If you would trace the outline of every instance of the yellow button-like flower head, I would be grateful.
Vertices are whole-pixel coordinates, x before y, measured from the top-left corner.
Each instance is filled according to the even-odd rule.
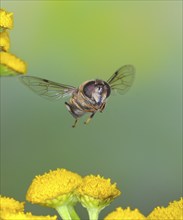
[[[51,171],[48,173],[43,174],[45,175],[36,176],[34,179],[27,192],[27,197],[26,195],[27,200],[33,203],[39,204],[55,208],[59,206],[70,204],[74,204],[77,200],[75,194],[75,189],[81,184],[82,180],[81,176],[75,173],[68,171],[65,169],[56,169],[58,170]]]
[[[183,199],[181,196],[180,200],[176,201],[176,200],[172,202],[170,202],[168,207],[178,209],[183,211]]]
[[[103,206],[103,204],[108,204],[116,197],[120,195],[120,191],[116,188],[116,184],[111,184],[111,180],[110,179],[106,179],[97,175],[98,176],[91,175],[84,177],[82,184],[78,187],[77,192],[77,194],[80,200],[85,203],[85,199],[86,199],[87,207],[89,204],[89,206],[93,204],[91,202],[91,204],[87,202],[89,197],[93,203],[96,199],[96,204],[99,205]]]
[[[0,33],[0,49],[2,49],[4,51],[8,51],[10,47],[10,41],[8,32],[5,30],[1,32]]]
[[[132,211],[129,207],[125,209],[123,209],[120,207],[118,208],[114,211],[108,214],[104,219],[105,220],[144,220],[146,219],[145,216],[140,213],[138,209],[133,210]]]
[[[12,29],[13,27],[13,13],[6,12],[5,10],[1,9],[0,10],[0,28]]]
[[[91,219],[97,219],[98,217],[99,212],[113,201],[113,199],[120,195],[120,191],[116,188],[116,184],[111,184],[111,183],[110,179],[106,179],[97,175],[98,176],[91,175],[84,177],[82,184],[78,187],[77,191],[77,195],[79,200],[83,206],[87,208],[90,218]]]
[[[20,202],[15,200],[15,199],[7,197],[0,196],[0,210],[1,212],[5,211],[12,212],[20,212],[24,211],[24,202]]]
[[[57,220],[57,216],[37,216],[33,215],[30,213],[22,213],[24,212],[13,213],[3,212],[1,215],[1,220]]]
[[[160,220],[164,219],[171,220],[183,220],[183,200],[181,197],[179,201],[175,201],[171,203],[170,202],[168,207],[157,207],[148,215],[147,219],[150,220],[155,220],[153,219]]]
[[[1,70],[0,74],[3,75],[17,75],[18,73],[22,74],[26,73],[26,69],[27,69],[25,62],[21,60],[14,55],[6,52],[0,52],[0,72]]]

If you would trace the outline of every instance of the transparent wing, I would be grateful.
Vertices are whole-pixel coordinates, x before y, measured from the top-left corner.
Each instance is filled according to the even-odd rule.
[[[24,84],[29,87],[32,91],[41,96],[50,100],[57,100],[64,97],[69,96],[71,96],[74,91],[76,91],[76,88],[71,86],[58,83],[48,80],[37,77],[29,76],[21,76],[20,79],[23,83]]]
[[[125,65],[118,69],[107,81],[110,86],[112,90],[116,91],[121,94],[123,94],[127,92],[132,85],[134,80],[135,72],[135,68],[131,65]]]

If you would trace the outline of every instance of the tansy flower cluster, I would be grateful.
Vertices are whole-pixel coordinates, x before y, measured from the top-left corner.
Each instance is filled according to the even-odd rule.
[[[37,216],[33,215],[30,213],[24,213],[24,202],[20,202],[15,200],[16,199],[0,196],[0,219],[3,220],[57,220],[57,216]]]
[[[107,179],[98,175],[88,175],[82,178],[79,174],[63,169],[56,169],[35,177],[27,190],[26,200],[34,204],[37,204],[55,209],[63,220],[80,220],[80,218],[76,212],[74,207],[78,201],[82,206],[87,209],[90,220],[98,220],[100,211],[110,204],[113,200],[121,194],[115,183],[112,184],[110,179]],[[119,207],[114,211],[108,214],[103,220],[177,220],[183,220],[183,200],[182,198],[178,201],[173,201],[166,207],[157,207],[147,216],[145,216],[137,209],[132,210],[130,207],[126,208]],[[35,216],[29,212],[25,213],[24,210],[24,202],[19,202],[11,198],[4,197],[0,197],[0,219],[5,220],[51,220],[56,220],[57,216]]]
[[[110,213],[106,216],[104,220],[115,220],[113,219],[118,220],[145,220],[146,218],[143,214],[142,215],[138,209],[132,210],[131,210],[129,206],[128,208],[124,209],[122,207],[118,207],[116,210]]]
[[[113,199],[120,195],[120,191],[117,189],[116,184],[111,184],[110,179],[106,179],[103,177],[91,175],[87,176],[83,178],[79,175],[65,169],[59,169],[37,176],[33,179],[32,183],[28,189],[26,197],[29,202],[46,206],[56,209],[62,218],[63,219],[71,220],[74,219],[80,219],[75,211],[74,207],[77,202],[80,202],[87,210],[89,215],[89,219],[96,220],[98,219],[98,216],[101,210],[111,203]]]
[[[13,75],[22,74],[26,73],[26,66],[25,62],[20,59],[14,55],[10,53],[9,54],[10,44],[10,40],[8,30],[13,28],[13,13],[6,12],[5,10],[1,9],[0,10],[0,75],[2,76]]]
[[[178,220],[182,220],[183,218],[183,198],[179,198],[181,199],[178,201],[176,201],[170,202],[168,206],[166,207],[157,207],[151,212],[147,218],[149,220],[154,220],[154,219],[158,220],[167,219]]]
[[[105,178],[98,176],[90,175],[85,177],[84,177],[82,182],[80,186],[78,187],[77,192],[77,197],[78,199],[81,203],[83,207],[87,208],[87,210],[89,214],[89,218],[92,219],[98,219],[98,216],[101,210],[103,209],[113,201],[113,199],[120,195],[122,193],[116,188],[116,184],[111,184],[111,180],[109,179],[103,179]]]

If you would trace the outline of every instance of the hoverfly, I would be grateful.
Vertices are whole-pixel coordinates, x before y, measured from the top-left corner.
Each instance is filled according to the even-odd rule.
[[[74,87],[69,85],[62,84],[45,79],[37,77],[29,76],[20,76],[21,81],[33,91],[39,95],[45,98],[52,100],[58,100],[67,96],[70,96],[70,100],[67,102],[65,104],[68,110],[75,119],[75,121],[72,127],[75,127],[78,119],[86,113],[91,113],[88,119],[83,123],[88,124],[97,111],[102,112],[105,107],[107,98],[108,98],[113,90],[121,94],[123,94],[128,91],[132,84],[134,80],[135,70],[132,65],[125,65],[120,68],[106,81],[97,79],[93,80],[86,81],[78,87]]]

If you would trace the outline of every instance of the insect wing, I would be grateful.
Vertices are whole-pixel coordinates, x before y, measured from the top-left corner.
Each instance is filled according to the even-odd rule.
[[[116,91],[120,94],[123,94],[127,92],[133,83],[135,74],[135,68],[131,65],[125,65],[118,69],[107,81],[110,86],[112,90]]]
[[[72,94],[76,89],[76,88],[71,86],[62,84],[48,80],[37,77],[29,76],[22,76],[21,75],[20,80],[34,92],[39,95],[47,99],[52,100],[57,100],[64,97],[69,96],[73,95]]]

